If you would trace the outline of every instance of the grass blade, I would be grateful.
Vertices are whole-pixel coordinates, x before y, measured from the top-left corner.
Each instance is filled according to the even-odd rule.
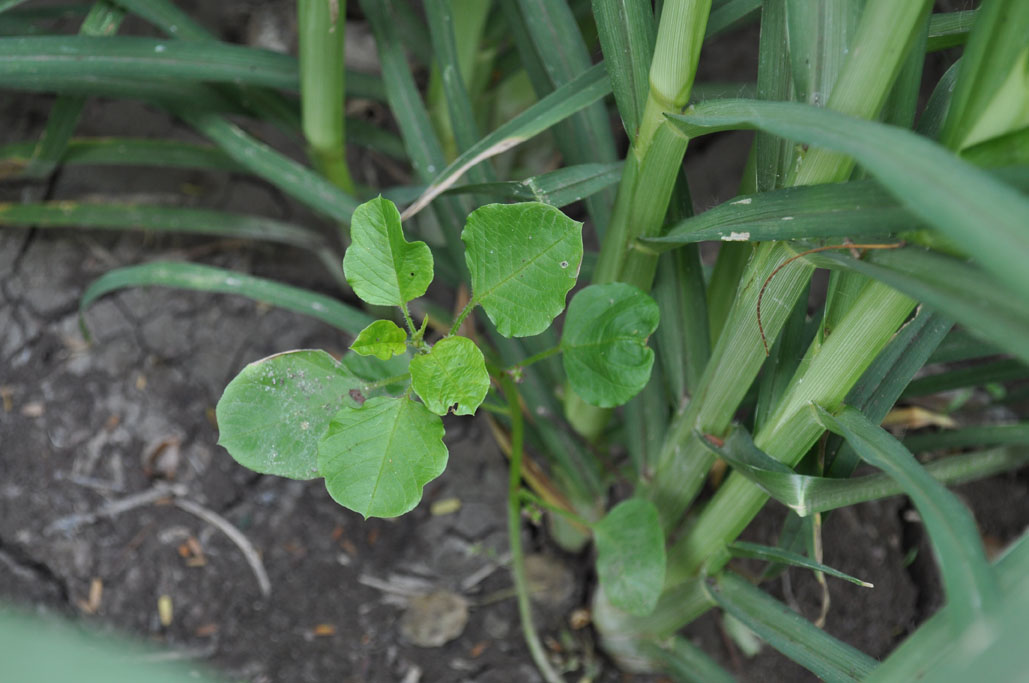
[[[931,15],[929,23],[928,41],[926,47],[926,52],[933,52],[965,44],[976,17],[978,10],[966,10],[946,13],[939,13]]]
[[[358,202],[320,175],[283,155],[252,137],[225,118],[217,114],[198,111],[188,108],[176,108],[173,112],[221,148],[230,158],[250,172],[266,180],[294,198],[335,219],[348,223]]]
[[[509,18],[520,21],[528,39],[517,46],[521,55],[534,52],[543,70],[530,69],[529,73],[536,95],[542,98],[575,81],[591,67],[589,52],[574,16],[567,3],[547,0],[510,0]],[[592,103],[569,117],[558,126],[556,143],[567,163],[609,163],[618,160],[606,108],[600,103]],[[598,235],[604,235],[615,196],[614,190],[606,191],[587,200],[586,205]]]
[[[1000,350],[984,343],[962,328],[958,328],[951,331],[927,360],[928,364],[939,363],[951,363],[973,359],[983,358],[1001,354]]]
[[[119,268],[108,272],[89,285],[82,297],[79,307],[84,333],[86,333],[84,315],[87,308],[96,300],[108,293],[128,287],[155,286],[240,295],[315,318],[351,335],[355,336],[375,319],[362,312],[333,298],[312,291],[225,269],[191,263],[157,262]]]
[[[825,252],[811,259],[813,263],[827,267],[842,267],[859,272],[879,280],[945,313],[964,325],[971,333],[1029,363],[1029,308],[1025,301],[978,268],[952,258],[919,249],[907,248],[870,254],[865,259],[857,260],[847,256]]]
[[[729,0],[717,6],[713,4],[706,29],[705,39],[709,40],[733,29],[742,24],[760,10],[762,6],[762,0]]]
[[[910,383],[902,396],[906,399],[933,394],[960,388],[980,386],[991,383],[1000,383],[1029,378],[1029,367],[1021,361],[1012,359],[1006,359],[952,370],[916,379]]]
[[[1026,125],[1025,98],[1027,94],[1024,74],[1027,51],[1026,37],[1029,33],[1029,5],[1022,0],[992,0],[984,3],[977,15],[962,58],[957,83],[941,137],[941,143],[952,149],[959,150]],[[1016,88],[1014,98],[1010,92],[1006,97],[1001,93],[1012,85]]]
[[[1029,445],[1029,423],[1017,423],[1006,425],[993,425],[968,428],[928,434],[920,434],[909,436],[903,441],[905,447],[914,452],[919,452],[943,449],[955,449],[969,447],[1001,445]]]
[[[844,408],[836,417],[817,406],[812,409],[825,428],[845,438],[861,458],[890,475],[904,488],[916,506],[927,528],[936,553],[952,616],[959,623],[965,623],[984,611],[988,612],[998,607],[999,595],[996,579],[988,565],[974,520],[966,507],[954,496],[930,476],[909,451],[885,431],[853,408]]]
[[[651,3],[640,0],[593,0],[592,6],[600,41],[617,106],[626,132],[630,140],[635,138],[642,115],[649,87],[649,73],[656,36],[656,28]]]
[[[754,559],[800,567],[809,569],[842,579],[861,587],[872,588],[873,584],[864,581],[815,561],[811,560],[804,556],[777,548],[743,541],[735,541],[728,546],[729,551],[734,557]]]
[[[0,78],[22,75],[82,78],[83,72],[100,77],[216,82],[263,86],[296,91],[298,87],[297,63],[293,58],[274,52],[217,42],[190,42],[137,37],[102,38],[87,36],[45,36],[0,39]]]
[[[421,198],[404,211],[405,219],[415,214],[455,183],[470,168],[482,161],[514,147],[606,96],[610,91],[610,83],[602,64],[598,64],[544,98],[485,137],[463,153],[436,176]]]
[[[705,241],[761,241],[885,236],[911,230],[919,224],[919,220],[876,182],[865,180],[845,183],[795,187],[734,198],[703,213],[671,225],[664,235],[644,239],[648,246],[663,251],[676,245]],[[1023,191],[1029,191],[1029,166],[989,170],[989,173],[1001,181]]]
[[[689,683],[733,683],[736,679],[711,658],[700,648],[682,636],[677,635],[660,644],[646,642],[643,646],[646,654],[663,665],[664,669],[678,681],[685,681]]]
[[[61,160],[63,165],[120,165],[217,170],[241,172],[244,168],[233,161],[215,146],[191,144],[176,140],[167,140],[132,138],[74,138],[69,141]],[[9,169],[7,173],[17,173],[27,164],[36,143],[20,142],[0,147],[0,168]],[[0,172],[0,177],[6,176],[5,172]]]
[[[85,100],[82,96],[61,96],[54,102],[46,128],[32,153],[31,159],[23,172],[26,177],[39,179],[49,176],[57,166],[78,123]],[[91,7],[80,28],[80,34],[90,36],[109,36],[116,32],[125,14],[123,10],[105,1],[99,1]]]
[[[66,227],[123,230],[132,229],[183,234],[192,234],[261,240],[298,247],[315,253],[345,291],[350,291],[341,268],[340,256],[330,247],[321,235],[304,228],[261,216],[255,216],[203,209],[110,203],[96,204],[57,201],[42,203],[0,203],[0,226],[51,228]]]
[[[879,474],[853,478],[825,477],[799,474],[755,447],[743,428],[737,428],[729,437],[723,447],[717,447],[705,441],[708,450],[731,465],[736,471],[801,517],[806,517],[838,508],[905,493],[904,488],[889,475]],[[1029,463],[1029,453],[1023,449],[1007,448],[996,448],[941,459],[926,465],[926,469],[933,478],[944,484],[958,484],[989,477],[1001,472],[1017,469]],[[1013,429],[993,436],[993,440],[1013,444],[1025,443],[1027,439],[1026,429]],[[793,548],[792,541],[785,549]],[[991,443],[988,436],[984,443]]]
[[[497,199],[543,202],[557,207],[562,207],[580,200],[617,183],[621,177],[622,162],[609,164],[583,164],[570,166],[519,181],[504,181],[456,185],[442,194],[470,194],[487,196]]]
[[[873,672],[878,663],[866,655],[819,629],[786,606],[744,580],[727,571],[705,585],[708,594],[720,607],[743,623],[773,647],[826,681],[860,681]]]
[[[936,683],[961,683],[969,680],[1016,681],[1023,675],[1025,665],[1024,634],[1029,626],[1026,616],[1029,612],[1029,532],[1021,536],[993,566],[1005,596],[1002,607],[980,619],[956,624],[947,606],[933,616],[893,652],[868,681],[883,683],[894,681],[932,681]]]
[[[933,226],[1017,292],[1029,293],[1029,270],[1023,266],[1029,261],[1029,233],[1025,229],[1025,216],[1029,215],[1029,199],[1014,189],[961,160],[937,145],[908,131],[801,104],[732,100],[700,103],[684,116],[669,116],[687,136],[733,128],[759,128],[796,141],[833,149],[853,157],[918,218]],[[982,239],[982,225],[990,225],[991,239]]]

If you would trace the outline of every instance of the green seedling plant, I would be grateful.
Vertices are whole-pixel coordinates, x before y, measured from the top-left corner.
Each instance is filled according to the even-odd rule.
[[[758,638],[827,681],[1016,680],[1025,672],[1024,634],[1029,626],[1029,535],[988,561],[971,513],[944,487],[1025,466],[1029,431],[1022,415],[1029,351],[1029,2],[989,0],[962,11],[933,14],[930,0],[432,0],[359,1],[375,40],[381,77],[342,68],[344,0],[298,1],[299,59],[221,42],[168,0],[104,0],[79,9],[79,36],[45,35],[56,9],[0,0],[0,87],[58,94],[44,134],[0,148],[0,172],[26,181],[45,179],[63,165],[144,165],[254,175],[323,216],[327,229],[199,208],[38,200],[0,205],[0,225],[152,230],[266,241],[310,252],[340,290],[334,296],[199,263],[157,262],[112,269],[86,289],[81,309],[115,289],[151,285],[242,295],[319,319],[345,334],[351,349],[339,359],[319,349],[289,351],[250,363],[226,388],[217,408],[221,444],[248,469],[295,479],[324,479],[329,496],[363,516],[393,517],[411,510],[447,464],[443,416],[485,413],[509,461],[507,515],[515,586],[526,645],[547,683],[560,680],[532,625],[521,547],[523,511],[544,519],[555,543],[574,552],[592,543],[597,561],[592,622],[605,652],[625,670],[660,672],[682,681],[731,681],[734,676],[680,632],[713,608],[725,615],[727,631]],[[844,506],[903,493],[920,512],[939,567],[947,604],[880,663],[826,632],[762,590],[759,584],[792,567],[814,572],[827,598],[836,579],[873,591],[867,581],[824,564],[821,531],[827,515]],[[190,127],[211,143],[71,137],[86,97],[140,98]],[[735,197],[696,215],[685,172],[700,136],[735,130],[756,131]],[[755,21],[760,24],[756,83],[712,83],[696,79],[708,42]],[[344,151],[358,146],[410,168],[409,185],[363,188]],[[934,421],[951,426],[896,436],[880,426],[928,396],[962,391]],[[776,542],[766,546],[737,539],[771,498],[790,509]],[[308,153],[303,165],[248,133],[240,118],[276,125]],[[344,114],[352,97],[389,109],[397,132]],[[929,55],[947,49],[949,67],[919,105]],[[128,12],[154,25],[161,39],[116,35]],[[999,425],[959,406],[971,394],[1010,418]],[[812,295],[815,268],[830,270],[828,286]],[[743,559],[764,563],[758,575],[738,571]],[[454,309],[436,302],[464,289]],[[880,472],[852,477],[861,462]]]
[[[428,318],[416,329],[407,304],[424,295],[433,278],[433,257],[425,242],[405,240],[399,210],[382,196],[356,208],[351,224],[351,242],[343,261],[344,274],[357,295],[369,305],[397,307],[405,328],[388,319],[375,320],[358,333],[351,346],[352,354],[381,362],[339,362],[324,351],[289,351],[249,364],[227,387],[216,409],[221,443],[237,461],[254,471],[297,479],[323,478],[330,496],[342,505],[365,516],[394,517],[410,511],[420,501],[423,486],[443,472],[447,462],[443,415],[474,415],[491,389],[491,373],[499,383],[504,375],[517,376],[533,359],[507,370],[488,365],[482,351],[472,339],[457,334],[465,317],[480,305],[501,334],[510,337],[538,335],[564,310],[566,296],[575,284],[583,256],[581,225],[549,205],[533,203],[483,205],[469,216],[462,235],[473,294],[446,335],[430,344],[426,337]],[[648,295],[626,284],[587,287],[571,300],[561,344],[537,356],[538,360],[562,351],[572,386],[597,406],[622,404],[640,391],[649,379],[654,354],[645,344],[658,323],[658,307]]]

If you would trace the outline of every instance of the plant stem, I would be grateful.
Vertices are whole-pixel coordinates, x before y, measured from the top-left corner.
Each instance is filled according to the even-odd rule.
[[[379,380],[373,383],[367,384],[363,386],[364,391],[369,391],[393,384],[399,383],[410,379],[410,373],[403,373],[405,374],[390,377]]]
[[[592,529],[592,524],[583,518],[567,510],[546,501],[525,488],[520,490],[519,495],[522,500],[532,503],[561,516],[584,529]]]
[[[346,0],[297,0],[302,128],[308,144],[308,153],[315,166],[334,184],[348,194],[355,195],[355,188],[346,163],[345,152],[344,107],[344,24]]]
[[[652,286],[657,266],[658,254],[632,249],[638,237],[656,235],[660,232],[688,142],[686,138],[675,133],[665,122],[665,113],[677,113],[688,103],[712,0],[668,0],[663,9],[649,76],[650,86],[637,134],[626,160],[611,219],[604,237],[593,279],[594,284],[622,281],[649,292]],[[589,439],[596,439],[602,431],[611,411],[590,406],[566,386],[565,415],[574,428]]]
[[[456,334],[464,320],[475,307],[477,303],[472,297],[466,304],[454,322],[447,336],[451,336]]]
[[[561,346],[557,345],[535,354],[505,369],[505,371],[510,371],[519,368],[523,368],[551,357],[563,351]]]
[[[521,480],[521,465],[523,450],[524,427],[519,397],[516,386],[512,380],[505,375],[500,375],[501,384],[508,401],[511,419],[511,447],[509,469],[507,517],[509,538],[512,560],[511,565],[517,596],[517,600],[523,634],[531,655],[540,672],[548,683],[563,683],[562,679],[551,666],[533,625],[530,600],[530,595],[521,542],[521,507],[520,502]]]

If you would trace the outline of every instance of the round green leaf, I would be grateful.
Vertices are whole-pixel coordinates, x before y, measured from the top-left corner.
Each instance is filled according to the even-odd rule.
[[[581,223],[572,220],[554,207],[540,203],[492,204],[481,207],[469,215],[462,234],[473,291],[473,303],[481,305],[500,333],[506,337],[535,335],[544,331],[564,308],[566,295],[575,284],[583,254]]]
[[[347,281],[362,300],[373,305],[401,305],[424,294],[433,277],[433,258],[429,248],[423,241],[407,242],[403,236],[400,214],[392,202],[380,196],[361,205],[355,210],[351,223],[351,244],[344,255],[343,266]]]
[[[574,391],[588,403],[602,407],[612,407],[626,402],[645,387],[649,379],[654,357],[653,351],[646,345],[647,338],[657,327],[659,320],[659,308],[652,298],[636,287],[622,283],[589,286],[577,293],[569,305],[562,337],[563,364],[570,384]]]
[[[368,399],[360,406],[346,406],[333,417],[325,436],[318,445],[318,467],[332,498],[345,507],[368,517],[396,517],[413,509],[421,499],[423,486],[441,474],[446,467],[448,452],[443,442],[444,429],[441,418],[431,413],[425,406],[409,399],[381,397]]]
[[[473,341],[464,337],[450,336],[436,343],[429,353],[418,355],[411,360],[410,367],[413,389],[422,399],[429,410],[438,415],[445,415],[453,405],[455,415],[471,415],[483,401],[489,389],[490,381],[482,352]]]
[[[374,356],[382,360],[387,360],[406,351],[407,333],[390,320],[377,320],[369,325],[360,332],[350,347],[355,353],[365,356]]]
[[[317,443],[327,429],[331,418],[345,405],[356,405],[351,391],[357,392],[363,382],[326,352],[318,350],[303,350],[277,354],[249,364],[227,386],[216,408],[220,444],[242,465],[254,471],[296,479],[310,479],[318,476]]]
[[[663,589],[666,562],[664,537],[657,510],[653,503],[646,499],[634,498],[618,504],[594,527],[598,577],[605,594],[614,606],[636,616],[646,616],[653,610]]]

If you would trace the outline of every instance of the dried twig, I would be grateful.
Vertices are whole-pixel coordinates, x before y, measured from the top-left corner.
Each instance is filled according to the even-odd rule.
[[[237,529],[233,524],[217,513],[194,502],[184,498],[177,498],[174,502],[175,506],[204,520],[224,533],[240,550],[254,573],[263,596],[267,597],[271,591],[271,584],[259,554],[244,534]]]

